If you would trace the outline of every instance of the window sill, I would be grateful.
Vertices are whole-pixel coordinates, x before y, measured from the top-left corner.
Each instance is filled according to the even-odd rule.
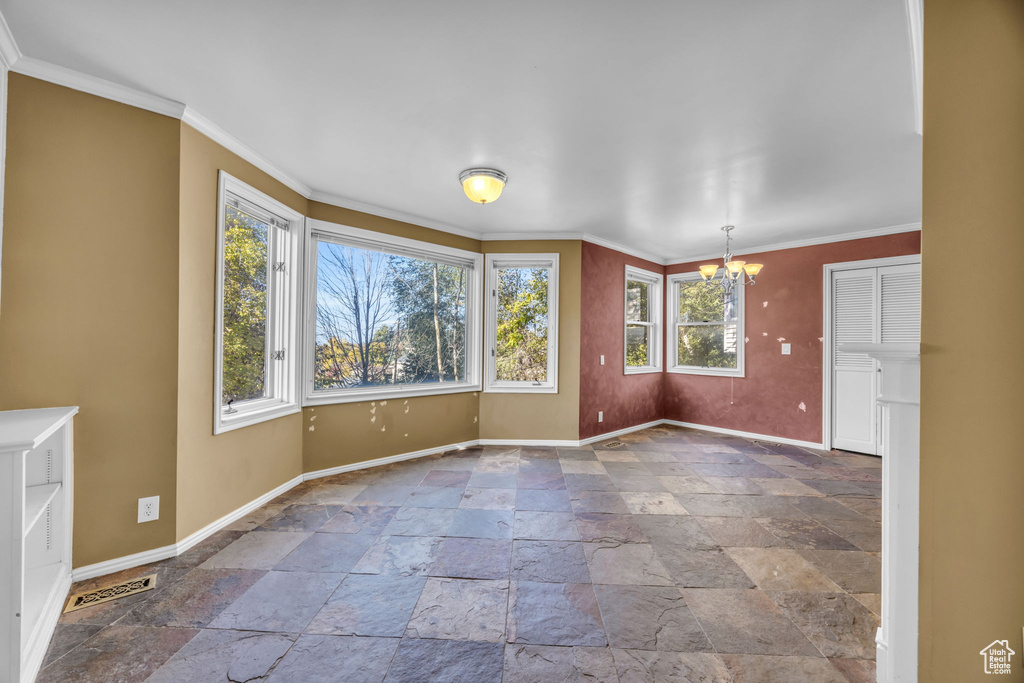
[[[327,392],[321,392],[306,396],[303,402],[303,406],[314,406],[416,397],[452,394],[456,393],[477,392],[481,390],[480,384],[459,383],[446,386],[437,385],[427,386],[415,386],[409,385],[405,388],[392,387],[388,388],[381,388],[355,389]]]
[[[661,367],[647,366],[642,367],[627,367],[623,370],[625,375],[645,374],[661,373],[662,371]]]
[[[522,383],[509,383],[507,384],[494,384],[489,386],[484,389],[484,393],[511,393],[534,394],[558,394],[557,386],[545,383],[546,384],[537,385]]]
[[[677,367],[670,367],[666,372],[677,374],[684,374],[727,377],[740,378],[746,377],[743,369],[704,368],[692,367]]]
[[[216,417],[213,432],[215,436],[220,434],[300,412],[301,408],[298,404],[294,403],[277,403],[270,406],[239,411],[228,415],[221,414]]]

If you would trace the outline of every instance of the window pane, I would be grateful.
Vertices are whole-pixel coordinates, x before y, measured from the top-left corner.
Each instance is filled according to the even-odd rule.
[[[738,328],[734,323],[724,325],[711,325],[679,326],[678,335],[678,365],[685,366],[716,368],[737,368]]]
[[[375,386],[466,381],[466,310],[469,273],[467,268],[321,241],[317,245],[316,323],[314,391]]]
[[[649,299],[649,283],[627,280],[626,287],[626,313],[628,321],[650,322]]]
[[[717,285],[710,285],[700,281],[696,282],[682,282],[679,286],[679,321],[684,322],[708,322],[731,321],[737,320],[738,307],[734,297],[727,298],[723,289]]]
[[[649,358],[649,352],[650,344],[649,339],[650,327],[641,325],[627,325],[626,332],[626,360],[627,366],[636,367],[647,366],[651,364]]]
[[[268,247],[269,225],[232,207],[226,207],[225,222],[223,314],[222,406],[230,401],[238,402],[264,397],[266,393]]]
[[[497,272],[497,290],[495,378],[499,381],[546,381],[548,357],[548,292],[549,268],[500,268]]]

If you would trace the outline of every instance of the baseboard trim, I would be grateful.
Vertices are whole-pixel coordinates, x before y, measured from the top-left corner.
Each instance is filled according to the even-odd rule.
[[[737,436],[749,439],[804,447],[825,450],[822,443],[818,443],[782,437],[749,432],[666,419],[660,423],[719,434]]]
[[[462,449],[478,445],[478,440],[475,440],[431,448],[390,456],[310,472],[302,474],[301,479],[305,481],[334,475],[346,472],[364,469],[441,453],[448,451]]]
[[[627,434],[649,428],[655,427],[663,424],[666,420],[657,420],[649,422],[601,434],[578,441],[577,445],[582,446]]]
[[[183,553],[227,526],[302,482],[356,470],[371,468],[449,451],[477,446],[499,446],[580,447],[626,434],[665,424],[692,429],[753,439],[819,449],[823,449],[823,444],[665,419],[661,419],[578,440],[524,439],[478,439],[409,452],[305,473],[295,477],[206,526],[174,544],[73,569],[70,579],[76,582],[171,558]]]

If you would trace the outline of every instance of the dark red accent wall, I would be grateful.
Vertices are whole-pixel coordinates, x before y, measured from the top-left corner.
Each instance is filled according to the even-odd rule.
[[[585,241],[582,245],[580,396],[579,435],[583,439],[662,418],[662,388],[664,377],[663,373],[624,375],[624,303],[625,269],[627,264],[657,273],[664,273],[666,267]],[[598,411],[604,411],[604,422],[598,423]],[[602,353],[605,357],[605,365],[599,365]]]
[[[665,267],[587,242],[582,245],[581,371],[579,432],[582,439],[664,418],[690,423],[819,443],[821,439],[822,409],[823,265],[920,253],[920,231],[745,255],[741,259],[765,264],[756,286],[746,290],[746,377],[736,378],[661,373],[640,375],[624,375],[624,272],[627,264],[667,275],[695,271],[699,263],[678,264]],[[790,356],[781,355],[781,338],[792,345]],[[604,422],[598,424],[597,411],[604,411]],[[600,366],[600,354],[606,355],[606,365]]]
[[[746,291],[746,369],[744,378],[732,378],[666,373],[663,417],[679,421],[819,443],[822,435],[822,409],[823,265],[920,253],[920,231],[739,256],[745,261],[764,263],[764,269],[756,284]],[[666,274],[697,271],[698,262],[667,266]],[[780,338],[791,344],[792,355],[782,356]]]

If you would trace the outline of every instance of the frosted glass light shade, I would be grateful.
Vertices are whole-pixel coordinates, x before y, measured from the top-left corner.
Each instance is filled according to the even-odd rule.
[[[763,267],[763,264],[745,264],[743,267],[744,270],[749,277],[753,277],[757,275]]]
[[[699,267],[699,269],[701,275],[704,280],[707,281],[714,277],[718,270],[718,265],[703,265]]]
[[[733,260],[735,261],[728,261],[725,265],[731,275],[738,275],[743,269],[745,262],[743,261]]]
[[[499,198],[507,181],[507,176],[503,173],[493,169],[476,168],[463,171],[460,175],[460,181],[467,197],[472,201],[483,204],[490,203]]]

